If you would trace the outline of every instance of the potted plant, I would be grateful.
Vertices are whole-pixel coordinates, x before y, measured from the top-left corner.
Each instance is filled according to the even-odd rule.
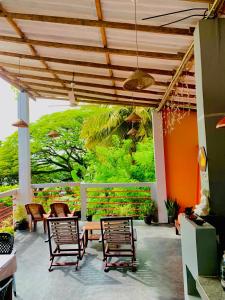
[[[171,198],[167,198],[167,200],[165,200],[165,205],[167,210],[168,216],[168,223],[174,223],[175,219],[177,218],[179,209],[180,207],[176,200]]]
[[[16,207],[14,214],[15,222],[16,220],[15,228],[19,230],[27,230],[28,228],[27,214],[25,209],[24,205],[20,204],[19,203]]]
[[[145,205],[143,209],[144,217],[144,222],[149,225],[152,223],[152,218],[153,220],[154,213],[156,210],[156,206],[154,201],[151,201],[151,202]]]

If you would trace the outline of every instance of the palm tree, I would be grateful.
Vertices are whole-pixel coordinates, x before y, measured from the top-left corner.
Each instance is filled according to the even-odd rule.
[[[137,131],[137,135],[131,137],[133,141],[133,145],[135,149],[132,150],[134,153],[136,148],[136,143],[140,141],[145,137],[150,136],[152,131],[151,114],[150,108],[148,109],[141,107],[133,107],[111,106],[99,106],[96,110],[91,117],[87,118],[83,125],[81,132],[81,135],[85,140],[86,147],[90,149],[95,148],[96,145],[106,145],[111,143],[111,137],[116,134],[120,136],[123,140],[129,138],[127,133],[131,128],[132,125]],[[133,111],[141,118],[140,122],[132,124],[127,122],[125,120]],[[92,109],[93,112],[93,106]]]

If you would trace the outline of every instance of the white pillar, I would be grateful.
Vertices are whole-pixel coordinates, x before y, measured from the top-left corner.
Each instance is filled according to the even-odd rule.
[[[156,188],[157,198],[158,214],[158,218],[160,223],[168,223],[168,220],[167,213],[164,200],[165,201],[167,197],[166,182],[165,163],[164,148],[163,129],[162,116],[161,112],[153,112],[152,115],[153,130],[154,144],[155,167],[156,177]]]
[[[31,178],[30,155],[30,140],[29,127],[27,128],[18,128],[18,145],[19,167],[19,185],[20,189],[19,194],[19,203],[24,204],[31,202]],[[27,94],[21,90],[18,97],[18,119],[24,120],[29,126],[29,100]]]

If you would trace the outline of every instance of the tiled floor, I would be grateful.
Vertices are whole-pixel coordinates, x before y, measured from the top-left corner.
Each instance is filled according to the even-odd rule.
[[[91,242],[81,263],[79,271],[75,271],[73,267],[59,268],[50,273],[48,272],[49,260],[48,243],[44,243],[46,237],[42,232],[42,227],[38,227],[38,231],[33,233],[23,232],[16,233],[16,242],[18,269],[16,275],[17,293],[18,295],[17,300],[66,300],[74,299],[85,300],[106,300],[184,300],[183,291],[180,238],[175,235],[174,228],[163,226],[157,226],[140,224],[136,226],[138,236],[137,249],[137,257],[138,269],[136,273],[128,271],[116,270],[112,270],[108,273],[103,272],[103,267],[101,245],[97,242]]]

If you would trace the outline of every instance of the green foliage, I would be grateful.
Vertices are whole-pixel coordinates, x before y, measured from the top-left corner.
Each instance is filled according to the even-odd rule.
[[[147,216],[154,215],[154,214],[156,210],[156,205],[154,201],[149,201],[151,202],[147,202],[142,208],[142,213],[145,215],[143,216]]]
[[[22,222],[26,220],[27,220],[27,215],[24,205],[20,204],[19,203],[16,207],[14,214],[15,221],[18,222]]]
[[[167,200],[165,200],[165,205],[167,210],[168,216],[175,217],[177,217],[178,212],[180,207],[176,200],[171,198],[167,198]]]
[[[3,203],[5,207],[6,206],[12,206],[12,197],[3,197],[5,198],[0,198],[0,203]],[[0,193],[13,189],[17,188],[17,186],[15,185],[13,186],[0,186]]]
[[[12,234],[14,234],[13,221],[12,217],[8,217],[8,218],[2,221],[0,227],[0,232],[6,232]]]

